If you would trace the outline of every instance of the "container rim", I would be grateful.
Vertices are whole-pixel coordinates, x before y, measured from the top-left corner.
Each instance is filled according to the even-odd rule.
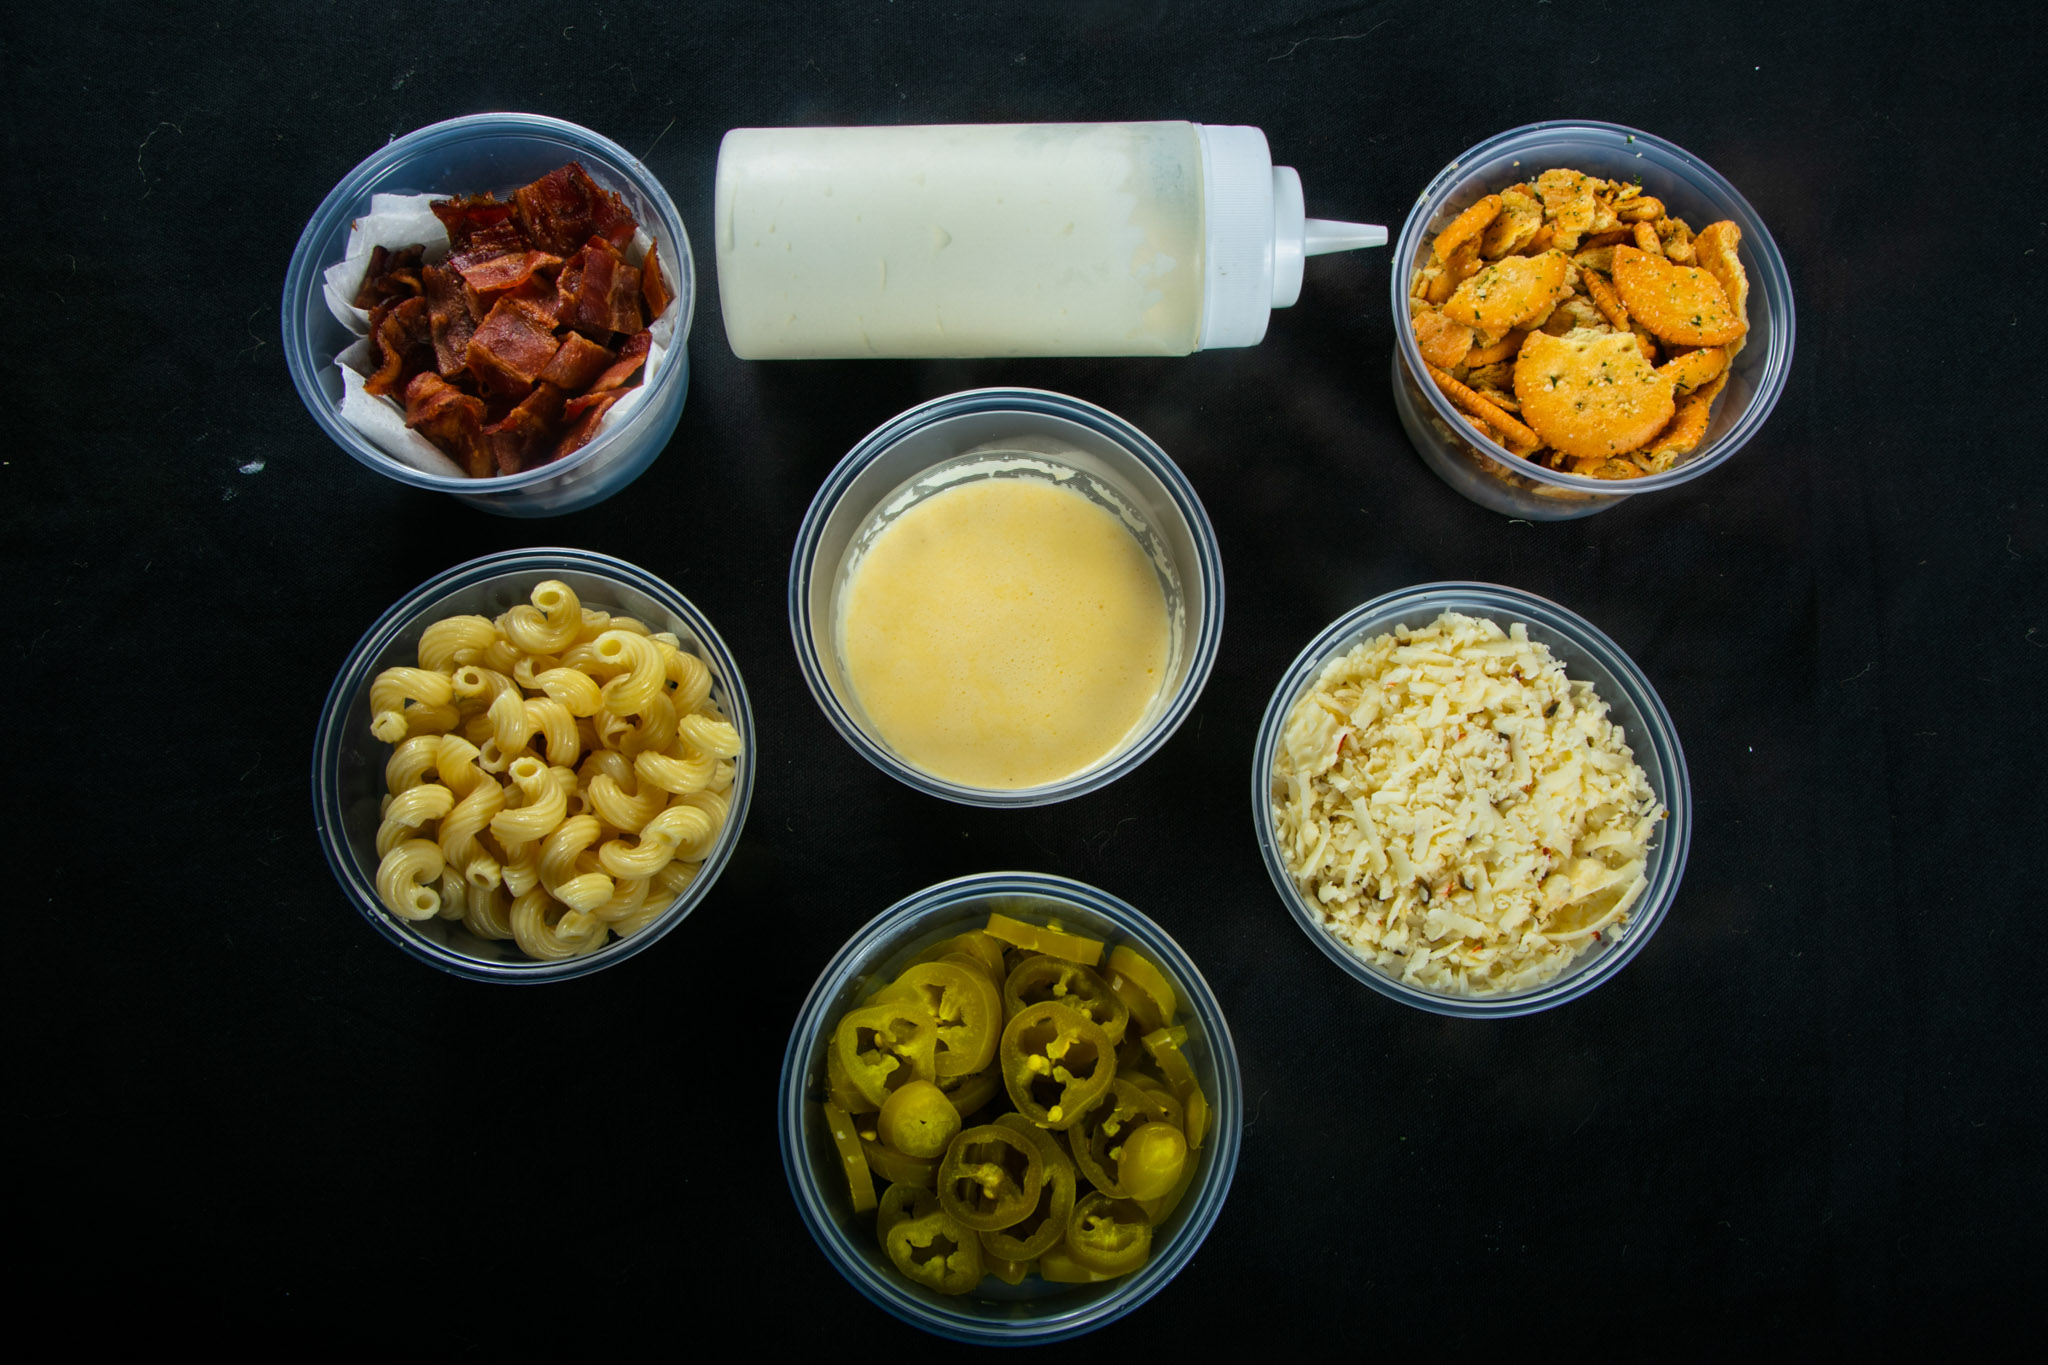
[[[282,301],[282,340],[289,372],[303,403],[321,429],[355,459],[382,474],[412,486],[473,497],[511,492],[551,481],[593,460],[632,433],[678,383],[687,383],[687,344],[699,296],[693,246],[673,201],[652,170],[620,145],[593,130],[551,116],[507,111],[472,114],[441,121],[396,138],[360,162],[327,193],[300,234],[285,276]],[[372,185],[409,158],[477,137],[491,135],[528,136],[558,141],[575,156],[597,159],[606,171],[633,183],[654,207],[679,256],[671,273],[681,305],[669,362],[662,366],[633,420],[603,432],[579,450],[535,469],[478,479],[445,475],[412,468],[379,449],[343,420],[319,387],[320,366],[310,349],[308,318],[327,309],[320,287],[324,271],[336,261],[315,258],[321,244],[365,209]]]
[[[1646,675],[1612,639],[1583,617],[1558,603],[1521,589],[1477,581],[1441,581],[1386,592],[1342,614],[1305,646],[1282,676],[1262,717],[1254,750],[1250,786],[1255,835],[1270,878],[1294,921],[1319,949],[1350,976],[1390,998],[1433,1013],[1457,1018],[1508,1018],[1536,1013],[1582,996],[1617,973],[1640,952],[1662,922],[1677,892],[1689,853],[1693,819],[1689,772],[1674,722]],[[1517,621],[1563,636],[1608,671],[1643,718],[1645,733],[1627,736],[1636,759],[1655,780],[1668,813],[1653,856],[1657,865],[1618,945],[1580,958],[1551,981],[1527,991],[1494,996],[1452,996],[1407,985],[1357,957],[1325,930],[1297,887],[1276,844],[1270,787],[1281,731],[1294,705],[1337,653],[1373,634],[1449,609],[1504,614]]]
[[[1065,876],[1015,871],[974,874],[935,884],[900,900],[855,932],[828,962],[803,1003],[786,1047],[780,1084],[778,1131],[785,1174],[802,1220],[832,1265],[865,1297],[900,1321],[954,1341],[985,1344],[1044,1344],[1076,1337],[1132,1312],[1160,1291],[1193,1257],[1218,1218],[1235,1173],[1243,1132],[1242,1082],[1233,1041],[1219,1001],[1193,961],[1173,937],[1148,916],[1114,895]],[[805,1108],[813,1103],[807,1092],[805,1054],[826,1023],[826,1014],[840,990],[893,937],[956,906],[1000,896],[1034,896],[1058,900],[1103,916],[1158,960],[1183,988],[1183,1005],[1201,1021],[1217,1084],[1211,1107],[1216,1117],[1210,1173],[1184,1206],[1177,1235],[1148,1264],[1103,1295],[1031,1320],[991,1320],[930,1302],[912,1293],[900,1277],[880,1272],[853,1250],[825,1203],[802,1152]]]
[[[751,804],[758,762],[758,743],[749,698],[735,659],[703,613],[668,583],[627,561],[597,552],[564,547],[539,547],[482,555],[429,578],[384,612],[352,648],[330,686],[314,736],[312,794],[316,837],[334,875],[357,912],[385,938],[414,958],[465,979],[510,984],[536,984],[580,977],[639,954],[682,922],[704,899],[730,861]],[[487,961],[453,951],[395,922],[383,909],[371,877],[366,875],[348,844],[340,795],[342,730],[353,696],[370,681],[372,662],[437,601],[457,591],[506,575],[565,570],[604,577],[649,596],[681,618],[695,635],[744,747],[736,761],[725,825],[696,876],[664,914],[641,931],[585,956],[559,962]]]
[[[1416,201],[1398,236],[1390,278],[1396,353],[1439,418],[1476,450],[1511,472],[1554,487],[1612,498],[1657,491],[1691,481],[1728,460],[1762,428],[1789,379],[1796,334],[1795,310],[1789,274],[1766,224],[1744,195],[1702,159],[1656,135],[1621,124],[1589,120],[1547,120],[1520,126],[1474,144],[1436,174]],[[1514,455],[1498,442],[1470,427],[1461,413],[1428,378],[1407,311],[1409,283],[1425,232],[1446,200],[1466,183],[1461,171],[1467,164],[1527,146],[1532,152],[1551,140],[1570,135],[1614,139],[1618,150],[1653,151],[1691,168],[1730,202],[1761,277],[1751,283],[1771,300],[1773,319],[1755,393],[1732,427],[1702,453],[1670,470],[1625,481],[1607,480],[1551,470]]]
[[[1225,601],[1220,546],[1213,526],[1191,482],[1162,448],[1132,423],[1090,402],[1051,391],[1017,387],[991,387],[964,391],[929,400],[891,418],[862,438],[825,478],[804,517],[792,552],[788,600],[792,640],[806,685],[831,724],[854,749],[876,767],[917,790],[957,803],[992,808],[1013,808],[1051,804],[1093,792],[1136,768],[1169,740],[1200,699],[1220,647]],[[838,568],[815,563],[826,523],[854,481],[893,445],[929,424],[960,416],[993,412],[1055,417],[1084,426],[1120,445],[1157,478],[1185,522],[1194,547],[1205,607],[1188,639],[1189,668],[1176,694],[1141,738],[1106,760],[1057,782],[1021,789],[989,789],[958,784],[917,769],[871,738],[843,705],[826,680],[817,643],[809,628],[808,598],[816,575]]]

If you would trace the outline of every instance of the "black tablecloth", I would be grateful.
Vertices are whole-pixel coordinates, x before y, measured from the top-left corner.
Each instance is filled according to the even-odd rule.
[[[1,463],[11,614],[13,959],[17,1238],[33,1287],[83,1341],[200,1322],[236,1341],[402,1343],[494,1354],[579,1342],[689,1350],[737,1314],[750,1345],[800,1344],[855,1359],[920,1346],[837,1277],[800,1225],[777,1157],[773,1089],[790,1022],[826,958],[871,915],[938,879],[997,868],[1064,872],[1136,903],[1187,946],[1229,1012],[1247,1087],[1243,1153],[1221,1220],[1182,1275],[1089,1347],[1196,1358],[1207,1343],[1467,1351],[1545,1339],[1694,1343],[1971,1330],[2020,1314],[2039,1258],[2041,1022],[2033,878],[2047,637],[2039,357],[2044,229],[2037,18],[2029,6],[1096,4],[286,5],[39,7],[5,32],[6,388],[26,430]],[[1400,224],[1427,179],[1465,146],[1525,121],[1584,116],[1651,129],[1713,164],[1756,205],[1786,257],[1800,311],[1792,380],[1764,432],[1711,476],[1573,524],[1514,523],[1461,499],[1420,464],[1394,418],[1387,251],[1320,260],[1261,346],[1174,359],[743,364],[725,346],[714,288],[697,314],[690,399],[665,455],[625,495],[548,523],[502,521],[380,477],[340,453],[302,409],[279,350],[280,279],[305,219],[343,173],[393,136],[449,116],[504,107],[579,121],[645,156],[695,233],[705,284],[717,140],[733,125],[1183,118],[1262,127],[1320,215]],[[478,553],[544,543],[605,550],[667,577],[717,622],[744,669],[761,731],[761,782],[736,860],[689,921],[638,959],[574,983],[520,991],[461,982],[395,952],[343,900],[313,840],[307,761],[322,696],[357,635],[418,581]],[[1513,583],[1584,613],[1640,663],[1677,720],[1698,822],[1680,898],[1638,960],[1585,1000],[1508,1023],[1452,1022],[1389,1002],[1340,975],[1286,916],[1255,850],[1247,779],[1255,725],[1286,662],[1339,612],[1385,590],[1440,578]],[[1229,594],[1222,651],[1196,713],[1155,758],[1100,793],[1038,811],[982,812],[923,798],[864,763],[827,725],[796,672],[784,602],[794,530],[820,478],[864,432],[923,399],[992,383],[1052,388],[1104,405],[1153,435],[1191,477],[1219,529]]]

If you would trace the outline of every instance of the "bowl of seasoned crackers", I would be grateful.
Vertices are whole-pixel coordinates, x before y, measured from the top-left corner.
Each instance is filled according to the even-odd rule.
[[[1463,495],[1506,516],[1561,521],[1602,511],[1626,497],[1687,482],[1730,458],[1765,423],[1789,375],[1795,331],[1793,300],[1784,261],[1757,213],[1734,187],[1696,156],[1650,134],[1614,124],[1557,121],[1527,125],[1480,143],[1449,163],[1418,201],[1399,236],[1392,286],[1396,331],[1392,368],[1396,410],[1424,462]]]

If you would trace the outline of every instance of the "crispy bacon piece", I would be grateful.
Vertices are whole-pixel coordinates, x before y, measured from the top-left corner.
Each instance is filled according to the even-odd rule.
[[[467,284],[481,296],[489,296],[522,286],[539,272],[553,270],[561,265],[561,258],[547,253],[529,250],[499,254],[477,261],[471,253],[461,253],[451,258],[451,264]]]
[[[576,315],[578,294],[581,288],[587,249],[580,249],[566,260],[556,279],[558,317],[572,323]]]
[[[437,374],[446,380],[464,370],[467,364],[467,348],[476,328],[476,319],[470,310],[462,279],[452,270],[432,265],[423,267],[422,273]]]
[[[598,185],[578,162],[569,163],[514,192],[517,217],[535,247],[564,256],[595,234],[621,246],[631,241],[636,224],[619,195]]]
[[[553,446],[563,423],[565,395],[559,387],[544,381],[536,384],[530,394],[498,421],[482,428],[498,471],[502,474],[517,473],[553,457]]]
[[[660,266],[658,242],[651,241],[641,266],[642,275],[641,290],[646,309],[646,316],[650,321],[659,318],[674,296],[667,288]]]
[[[377,369],[365,379],[365,392],[379,396],[390,396],[402,393],[413,376],[435,366],[426,300],[422,297],[412,297],[395,304],[382,304],[373,309],[370,316],[371,336],[377,359]]]
[[[529,239],[542,249],[566,256],[590,235],[592,217],[591,182],[578,163],[570,162],[513,193],[517,216]]]
[[[557,295],[555,283],[542,274],[536,273],[519,286],[503,291],[481,292],[464,284],[464,295],[472,316],[480,320],[499,302],[505,299],[517,299],[529,304],[533,311],[546,316],[554,326],[560,326],[560,315],[563,304]]]
[[[580,393],[588,389],[605,373],[617,357],[614,352],[572,331],[563,338],[560,349],[539,376],[541,382],[554,384],[569,392]]]
[[[480,262],[502,255],[521,252],[531,249],[531,244],[514,219],[509,218],[473,232],[461,248],[453,253],[457,259],[452,263],[459,265],[462,259]]]
[[[619,332],[631,333],[640,331],[644,325],[639,299],[641,271],[626,263],[615,247],[601,238],[593,237],[582,252],[582,269],[575,293],[575,312],[562,314],[570,324],[587,335],[599,337]]]
[[[406,386],[406,423],[462,464],[470,477],[487,477],[494,472],[492,454],[482,432],[483,402],[430,373],[421,373]]]
[[[570,419],[576,419],[594,409],[601,414],[625,394],[620,390],[607,390],[587,393],[568,399],[564,406],[564,415]]]
[[[361,286],[353,302],[357,308],[371,309],[380,304],[400,301],[423,292],[421,272],[425,246],[415,245],[393,252],[382,246],[374,247]]]
[[[528,278],[526,282],[492,299],[493,306],[501,299],[517,300],[531,312],[547,321],[551,327],[560,328],[559,303],[554,282],[544,275],[537,273]]]
[[[532,385],[560,347],[553,335],[554,320],[524,300],[503,299],[494,305],[474,334],[467,349],[468,368],[486,390],[522,395]]]
[[[513,216],[515,206],[511,203],[496,200],[490,193],[433,201],[429,206],[443,224],[453,249],[458,251],[466,249],[478,232],[506,222]]]
[[[598,198],[593,208],[592,233],[603,238],[622,252],[633,240],[637,227],[633,214],[618,194],[593,185]]]
[[[597,394],[583,395],[564,404],[564,415],[573,419],[572,424],[562,436],[551,458],[558,459],[582,447],[594,438],[606,412],[624,393],[615,390]]]
[[[624,388],[645,363],[651,350],[651,331],[641,330],[628,339],[620,349],[616,362],[611,365],[591,384],[586,392],[594,394]]]

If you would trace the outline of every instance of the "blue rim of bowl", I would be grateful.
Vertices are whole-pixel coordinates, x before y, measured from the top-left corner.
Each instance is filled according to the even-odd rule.
[[[1507,1018],[1535,1013],[1575,999],[1612,977],[1636,956],[1661,924],[1679,889],[1688,855],[1693,821],[1688,768],[1673,720],[1643,671],[1604,632],[1570,609],[1525,590],[1477,581],[1447,581],[1412,586],[1378,596],[1343,614],[1303,649],[1280,679],[1261,722],[1252,764],[1251,789],[1256,838],[1270,878],[1297,924],[1318,948],[1349,975],[1392,999],[1438,1014],[1464,1018]],[[1551,981],[1531,990],[1500,996],[1452,996],[1408,986],[1357,957],[1325,930],[1294,882],[1274,838],[1270,790],[1279,738],[1287,716],[1320,672],[1339,653],[1398,624],[1421,626],[1446,609],[1506,618],[1503,627],[1519,621],[1566,637],[1612,673],[1645,720],[1646,734],[1629,734],[1628,741],[1647,771],[1661,777],[1668,817],[1659,840],[1658,865],[1620,944],[1589,958],[1584,956]]]
[[[853,748],[876,767],[917,790],[957,803],[994,808],[1025,807],[1050,804],[1087,794],[1132,771],[1165,744],[1192,711],[1208,680],[1220,644],[1224,610],[1223,574],[1217,535],[1192,484],[1162,448],[1131,423],[1092,403],[1055,392],[1023,388],[994,387],[960,392],[925,402],[884,423],[858,442],[823,481],[803,519],[792,555],[788,601],[792,639],[805,682],[830,723]],[[810,637],[808,599],[814,574],[839,568],[814,564],[824,526],[851,483],[889,447],[931,422],[963,415],[1004,411],[1062,418],[1087,427],[1125,447],[1158,478],[1187,523],[1203,582],[1205,611],[1189,644],[1190,666],[1179,692],[1141,739],[1094,766],[1058,782],[1014,790],[978,788],[952,783],[917,769],[869,736],[840,702],[824,678],[816,642]]]
[[[357,910],[379,933],[418,960],[467,979],[514,984],[533,984],[577,978],[639,954],[683,921],[708,894],[732,856],[751,803],[758,762],[758,745],[748,696],[735,659],[701,611],[671,585],[631,563],[598,552],[556,547],[507,551],[470,560],[429,579],[387,610],[351,650],[330,687],[315,734],[312,791],[317,839],[331,869]],[[342,832],[343,816],[339,799],[341,728],[352,694],[370,680],[369,663],[441,597],[507,573],[547,573],[564,569],[607,577],[658,600],[686,622],[702,647],[727,704],[725,709],[746,745],[737,762],[725,827],[695,877],[664,915],[633,936],[617,939],[588,956],[557,962],[488,962],[448,950],[395,921],[382,909],[372,877],[364,874]]]
[[[1582,120],[1552,120],[1523,125],[1473,145],[1434,176],[1406,219],[1396,244],[1391,283],[1396,352],[1437,415],[1459,436],[1512,472],[1556,487],[1615,497],[1656,491],[1690,481],[1729,459],[1764,426],[1789,380],[1796,336],[1796,317],[1790,280],[1784,261],[1761,215],[1737,189],[1701,158],[1658,136],[1620,124]],[[1646,146],[1690,165],[1741,210],[1744,245],[1765,277],[1756,286],[1783,300],[1782,310],[1775,310],[1760,372],[1766,379],[1732,427],[1703,452],[1666,472],[1625,481],[1605,480],[1551,470],[1521,458],[1469,426],[1463,416],[1428,378],[1412,329],[1407,308],[1409,286],[1423,234],[1445,199],[1465,183],[1461,170],[1471,162],[1496,155],[1512,143],[1570,134],[1615,137],[1623,149]]]
[[[1233,1181],[1243,1133],[1242,1083],[1233,1040],[1219,1002],[1190,956],[1160,925],[1123,900],[1086,883],[1048,873],[1000,872],[964,876],[931,886],[897,902],[851,936],[823,969],[800,1010],[784,1055],[778,1131],[785,1174],[802,1220],[830,1262],[862,1295],[900,1321],[945,1338],[966,1343],[1015,1345],[1046,1344],[1080,1336],[1128,1314],[1152,1298],[1186,1266],[1213,1227]],[[858,962],[881,942],[933,911],[975,900],[1007,896],[1034,896],[1066,902],[1110,918],[1178,980],[1186,1007],[1201,1019],[1215,1073],[1216,1093],[1209,1098],[1216,1119],[1209,1175],[1182,1210],[1179,1230],[1164,1251],[1105,1295],[1033,1320],[994,1323],[963,1313],[950,1313],[910,1293],[902,1279],[843,1249],[843,1237],[801,1156],[804,1110],[811,1103],[804,1054],[826,1023],[825,1015]]]
[[[606,170],[627,175],[655,206],[682,259],[671,273],[683,305],[671,349],[686,348],[697,302],[698,287],[693,250],[681,217],[665,187],[643,162],[611,139],[574,123],[542,115],[514,112],[490,112],[444,120],[399,137],[363,160],[328,193],[302,230],[287,270],[282,297],[282,338],[289,372],[304,404],[322,430],[356,460],[403,483],[438,491],[474,495],[503,493],[550,481],[596,458],[630,431],[635,423],[604,431],[581,450],[530,471],[479,479],[441,475],[413,469],[371,444],[344,421],[320,389],[311,350],[302,344],[308,314],[326,307],[319,288],[325,270],[337,262],[310,260],[318,243],[366,207],[370,186],[396,165],[414,155],[477,135],[528,135],[556,139],[580,154],[602,157],[613,163]],[[637,417],[653,412],[659,401],[677,382],[686,382],[687,365],[665,364]]]

